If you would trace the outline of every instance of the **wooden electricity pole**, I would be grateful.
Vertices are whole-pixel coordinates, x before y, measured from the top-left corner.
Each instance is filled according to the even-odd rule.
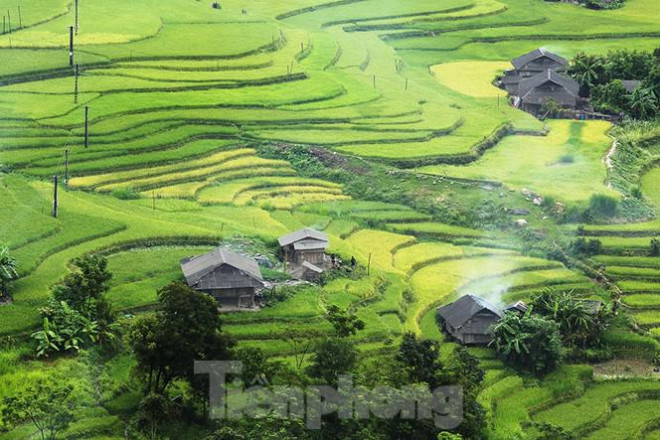
[[[77,64],[75,65],[75,69],[74,76],[75,74],[74,91],[74,103],[78,103],[78,98],[79,82],[78,84],[79,78],[79,65]]]
[[[74,30],[73,26],[69,26],[69,56],[70,66],[73,67],[74,65]]]
[[[64,156],[65,176],[65,190],[68,191],[69,171],[69,152],[68,148],[64,150]]]
[[[54,187],[54,191],[52,215],[55,218],[59,217],[58,216],[58,176],[54,174],[53,179]]]
[[[368,261],[368,267],[367,274],[369,277],[370,273],[370,270],[372,257],[372,253],[370,251]]]
[[[78,35],[79,21],[78,22],[79,12],[79,0],[75,0],[75,34]]]
[[[89,121],[89,107],[85,105],[85,116],[84,137],[84,146],[86,149],[89,145],[89,126],[88,128]]]
[[[22,27],[22,19],[21,8],[19,4],[18,8],[19,22],[19,29],[23,28]]]

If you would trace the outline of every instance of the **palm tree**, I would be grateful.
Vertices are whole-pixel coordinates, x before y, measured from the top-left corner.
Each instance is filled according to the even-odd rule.
[[[2,246],[0,249],[0,297],[8,298],[8,286],[9,282],[17,278],[18,276],[16,268],[17,268],[16,260],[10,256],[8,247]]]
[[[647,87],[636,87],[630,95],[630,107],[632,116],[638,119],[648,119],[657,113],[657,109],[658,101],[652,89]]]
[[[584,96],[588,96],[592,87],[597,84],[602,68],[602,62],[598,57],[591,55],[587,55],[584,53],[578,53],[574,59],[569,71],[575,80],[579,82],[581,87],[581,94]]]

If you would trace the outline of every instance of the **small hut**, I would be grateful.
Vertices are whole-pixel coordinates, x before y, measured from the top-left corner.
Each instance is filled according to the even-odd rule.
[[[189,286],[193,289],[207,293],[214,297],[221,305],[229,307],[251,308],[255,306],[255,298],[256,290],[264,287],[263,278],[258,263],[254,260],[222,248],[218,248],[204,255],[186,258],[180,261],[182,271]]]
[[[463,345],[478,344],[489,344],[492,340],[492,336],[490,330],[491,326],[498,322],[503,315],[499,308],[480,298],[473,295],[465,295],[454,302],[445,306],[437,308],[437,312],[442,321],[443,326],[446,331]]]
[[[528,306],[525,302],[522,301],[518,301],[504,308],[504,312],[511,312],[519,315],[520,316],[524,315],[527,311],[529,307]]]
[[[285,261],[296,264],[301,265],[305,262],[311,263],[316,266],[325,264],[327,259],[325,252],[329,244],[328,238],[325,234],[310,228],[304,228],[279,238],[278,242],[281,248]]]
[[[318,281],[321,277],[324,271],[323,269],[309,262],[305,261],[301,267],[301,274],[300,278],[307,281],[313,282]]]

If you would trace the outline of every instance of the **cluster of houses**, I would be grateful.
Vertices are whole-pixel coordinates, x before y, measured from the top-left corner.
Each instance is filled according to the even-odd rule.
[[[540,113],[551,99],[558,107],[572,109],[583,108],[587,103],[585,99],[579,97],[579,83],[565,74],[568,67],[568,61],[560,56],[544,49],[540,48],[512,60],[513,69],[505,71],[499,82],[500,87],[506,90],[514,106],[528,112],[536,114]]]
[[[234,309],[254,308],[256,304],[256,296],[266,286],[258,263],[255,259],[244,256],[225,248],[218,248],[203,255],[181,259],[180,264],[187,283],[193,289],[210,294],[225,308]],[[328,236],[320,232],[309,228],[305,228],[279,238],[281,253],[293,278],[311,281],[317,279],[329,266],[331,260],[325,252],[329,244]]]
[[[543,48],[538,48],[511,61],[513,69],[507,70],[499,80],[498,85],[508,93],[512,104],[516,107],[533,114],[541,114],[548,106],[549,101],[553,101],[557,108],[565,110],[573,110],[576,115],[602,118],[607,116],[593,112],[589,105],[588,99],[579,97],[580,87],[579,83],[566,74],[570,63],[562,57]],[[629,94],[639,85],[640,81],[622,79],[623,86]]]
[[[483,299],[474,295],[469,294],[463,296],[454,302],[438,308],[437,313],[444,330],[462,345],[488,345],[492,340],[491,327],[497,323],[508,312],[524,315],[527,311],[528,307],[526,303],[519,301],[502,309]],[[593,314],[598,313],[602,306],[602,302],[594,300],[582,300],[585,307]]]

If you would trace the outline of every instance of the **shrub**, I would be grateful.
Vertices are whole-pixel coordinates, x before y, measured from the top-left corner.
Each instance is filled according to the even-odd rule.
[[[596,217],[603,218],[610,218],[614,217],[618,214],[619,210],[619,202],[615,197],[599,194],[595,194],[591,196],[589,203],[589,209],[592,214]]]
[[[571,249],[574,254],[588,256],[600,254],[602,250],[602,242],[598,239],[587,239],[583,237],[579,237],[571,243]]]
[[[111,195],[121,200],[136,200],[141,198],[140,193],[135,189],[131,187],[122,188],[112,191]]]
[[[660,240],[656,238],[652,238],[650,242],[650,256],[655,257],[656,257],[660,256]]]

